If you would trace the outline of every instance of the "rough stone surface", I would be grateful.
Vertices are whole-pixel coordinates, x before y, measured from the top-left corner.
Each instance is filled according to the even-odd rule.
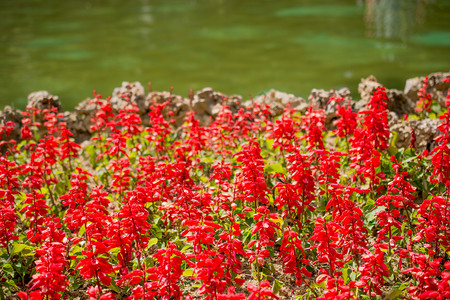
[[[192,102],[192,108],[200,122],[200,125],[205,126],[209,125],[214,118],[218,115],[224,105],[228,105],[233,113],[239,110],[242,99],[240,96],[234,95],[229,97],[226,95],[215,91],[211,88],[207,87],[197,92],[194,96]]]
[[[168,100],[168,105],[163,109],[163,114],[168,115],[171,111],[173,114],[172,118],[176,119],[175,120],[175,126],[180,127],[184,122],[185,117],[190,108],[189,103],[189,99],[183,97],[179,95],[172,94],[166,91],[162,92],[150,92],[146,99],[146,104],[148,108],[152,104],[162,104]],[[149,108],[147,113],[141,114],[141,118],[145,126],[148,126],[150,121],[150,117],[148,116]]]
[[[358,86],[358,93],[359,93],[361,97],[361,101],[367,103],[370,99],[377,87],[381,87],[382,85],[377,80],[375,76],[371,75],[369,77],[361,79],[361,83]]]
[[[323,109],[326,115],[325,121],[325,125],[327,129],[331,130],[335,129],[334,121],[336,118],[336,109],[335,109],[337,102],[334,100],[329,101],[331,97],[338,98],[343,98],[346,103],[351,100],[351,91],[347,88],[343,88],[339,90],[332,90],[328,91],[321,89],[313,89],[310,94],[308,98],[310,105],[320,109]]]
[[[22,113],[20,110],[13,108],[10,106],[6,106],[3,111],[0,111],[0,126],[4,126],[8,122],[15,122],[14,129],[10,132],[9,136],[4,136],[0,134],[0,140],[19,140],[21,135],[22,120],[23,118]]]
[[[267,94],[256,97],[252,100],[255,102],[261,104],[270,105],[270,111],[272,116],[278,116],[282,114],[285,107],[289,104],[291,108],[294,108],[304,112],[306,109],[307,103],[304,98],[295,96],[295,95],[271,89]],[[252,104],[251,100],[244,103],[244,107],[250,107]]]
[[[388,105],[388,109],[396,113],[399,117],[405,114],[409,114],[414,113],[415,103],[407,96],[405,92],[394,89],[386,89],[386,93],[389,99]],[[366,109],[366,106],[373,94],[377,88],[382,86],[372,74],[368,77],[362,79],[358,87],[358,91],[361,96],[361,100],[355,103],[354,107],[356,111],[358,111]]]
[[[67,123],[68,129],[78,134],[74,134],[76,142],[81,142],[90,138],[92,133],[90,128],[91,124],[91,120],[95,113],[98,106],[93,102],[91,98],[89,98],[79,103],[75,108],[73,112],[64,112],[64,121]],[[122,82],[122,86],[114,89],[110,101],[113,113],[118,113],[120,110],[125,109],[129,102],[135,103],[139,110],[139,114],[143,116],[147,116],[147,125],[148,123],[148,107],[145,94],[145,91],[142,85],[138,82],[131,83],[127,82]],[[107,100],[99,100],[103,102]],[[125,100],[127,97],[129,101]]]
[[[139,109],[139,114],[143,114],[147,112],[148,108],[146,101],[145,88],[138,82],[131,83],[129,82],[122,82],[122,86],[114,89],[110,101],[112,105],[114,111],[119,111],[124,108],[128,105],[128,101],[135,103]]]
[[[405,114],[410,114],[414,113],[415,103],[409,98],[406,95],[403,91],[401,91],[394,89],[388,89],[387,88],[386,93],[389,99],[388,105],[388,109],[393,112],[395,112],[398,116],[402,116]]]
[[[47,91],[38,91],[32,93],[28,95],[28,107],[39,110],[46,109],[53,107],[57,108],[57,111],[60,112],[61,110],[61,104],[58,96],[55,96],[51,94]]]
[[[63,120],[67,123],[67,128],[74,134],[73,137],[75,140],[75,142],[80,144],[82,142],[90,139],[92,134],[90,127],[91,113],[83,113],[83,114],[76,112],[64,112],[63,116]],[[94,112],[94,110],[91,111]]]
[[[313,89],[310,94],[308,98],[308,101],[309,99],[311,105],[321,109],[327,110],[328,109],[334,109],[334,105],[330,105],[330,101],[329,101],[331,97],[338,98],[344,98],[345,102],[351,100],[351,93],[349,89],[347,88],[343,88],[339,90],[331,90],[327,91],[322,89]]]
[[[411,129],[413,129],[416,136],[416,141],[415,146],[419,151],[423,151],[426,149],[431,150],[434,146],[434,138],[438,136],[438,131],[437,127],[440,123],[439,119],[427,119],[421,120],[411,119],[407,121],[400,119],[396,119],[394,120],[390,120],[390,130],[398,133],[396,148],[405,148],[409,147],[411,140]]]
[[[411,100],[415,102],[418,100],[418,96],[417,94],[419,90],[422,86],[423,82],[422,82],[425,77],[416,77],[414,78],[408,79],[405,84],[404,92]]]
[[[437,100],[439,104],[443,107],[445,106],[446,97],[448,94],[448,90],[450,87],[450,82],[444,82],[444,78],[450,78],[450,72],[444,73],[441,72],[437,73],[432,73],[428,75],[428,84],[427,93],[430,93],[432,95],[432,99]],[[405,86],[404,92],[415,104],[419,98],[417,94],[420,88],[422,87],[425,77],[416,77],[407,80]]]
[[[92,103],[92,99],[88,98],[78,104],[75,108],[74,112],[64,112],[64,119],[67,124],[68,129],[72,132],[78,134],[74,134],[76,142],[82,141],[86,138],[88,139],[92,133],[90,128],[91,124],[91,120],[95,113],[97,108],[96,104]]]
[[[230,96],[217,92],[210,88],[204,88],[193,95],[192,100],[169,92],[150,92],[147,96],[143,86],[138,82],[131,83],[123,82],[121,86],[114,90],[110,99],[114,113],[118,113],[122,109],[129,105],[128,99],[138,107],[138,112],[145,127],[150,124],[149,112],[152,104],[160,104],[168,102],[163,111],[164,116],[171,116],[175,121],[173,125],[178,127],[183,124],[187,113],[192,109],[195,113],[202,126],[208,126],[226,105],[234,113],[243,108],[251,108],[252,103],[267,104],[273,117],[280,115],[288,104],[304,114],[309,103],[303,98],[276,90],[270,90],[267,94],[256,97],[251,101],[242,102],[242,96],[234,95]],[[407,80],[404,92],[393,89],[385,89],[390,100],[388,118],[391,130],[398,132],[397,147],[408,147],[410,143],[411,129],[413,129],[417,137],[416,146],[420,151],[433,147],[433,141],[437,134],[438,119],[417,120],[412,118],[408,121],[403,120],[403,114],[413,114],[417,97],[417,93],[422,84],[423,76]],[[96,110],[96,105],[92,103],[92,99],[86,99],[77,105],[73,112],[64,112],[62,120],[67,123],[67,127],[73,132],[76,142],[80,143],[91,138],[90,121]],[[336,117],[335,112],[335,101],[329,101],[331,97],[341,97],[351,101],[350,90],[345,89],[328,91],[319,89],[313,89],[308,97],[310,105],[324,110],[326,114],[326,125],[328,129],[333,129],[333,121]],[[61,104],[58,97],[53,95],[46,91],[32,92],[28,97],[28,109],[43,109],[54,107],[61,113]],[[429,75],[429,85],[427,91],[443,104],[447,95],[450,83],[443,80],[450,77],[450,73],[434,73]],[[366,105],[376,88],[381,85],[373,75],[362,79],[358,89],[362,100],[352,103],[354,111],[366,110]],[[0,126],[11,120],[16,124],[9,138],[20,140],[20,132],[22,125],[22,112],[7,106],[0,113]],[[36,121],[41,121],[38,115]]]

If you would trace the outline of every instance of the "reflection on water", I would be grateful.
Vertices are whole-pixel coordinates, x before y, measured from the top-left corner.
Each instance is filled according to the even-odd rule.
[[[155,90],[167,90],[173,85],[177,94],[187,95],[191,87],[195,90],[208,86],[227,94],[255,95],[273,88],[307,97],[312,88],[335,89],[348,86],[355,95],[360,78],[373,74],[388,87],[402,89],[407,78],[450,69],[450,1],[402,0],[189,0],[130,0],[125,3],[119,0],[85,0],[71,1],[49,0],[0,0],[0,83],[4,84],[0,91],[0,110],[6,103],[24,108],[29,92],[45,89],[59,96],[65,109],[72,109],[77,102],[91,96],[93,88],[106,96],[123,81],[151,82]]]
[[[364,19],[366,23],[368,37],[387,38],[389,39],[396,38],[403,40],[407,40],[408,36],[412,33],[415,26],[418,25],[423,24],[425,20],[427,0],[365,0],[365,15]]]

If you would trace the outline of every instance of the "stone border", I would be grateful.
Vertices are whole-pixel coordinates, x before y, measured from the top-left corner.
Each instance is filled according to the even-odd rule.
[[[165,109],[172,112],[175,120],[174,126],[178,127],[183,124],[185,116],[191,109],[196,113],[196,117],[202,126],[207,126],[220,112],[222,105],[228,105],[233,113],[242,108],[249,108],[255,103],[269,105],[272,116],[279,116],[288,104],[293,108],[304,113],[308,103],[326,112],[326,124],[327,129],[333,129],[333,122],[336,118],[334,101],[330,101],[330,97],[341,97],[351,102],[353,111],[365,110],[368,100],[377,87],[382,86],[373,75],[361,80],[358,91],[361,96],[359,101],[354,101],[348,88],[327,91],[322,89],[313,89],[307,99],[276,90],[271,90],[264,95],[256,97],[250,101],[243,101],[242,96],[238,95],[227,96],[210,88],[205,88],[197,92],[188,98],[165,91],[161,92],[153,91],[146,94],[143,86],[138,82],[131,83],[123,82],[121,87],[115,88],[110,99],[114,113],[117,113],[127,105],[127,101],[123,100],[124,95],[135,103],[144,125],[149,125],[149,107],[151,103],[163,103],[170,99],[170,104]],[[422,85],[422,80],[426,77],[415,77],[406,81],[404,91],[393,89],[386,89],[390,101],[388,105],[390,128],[398,133],[397,148],[408,147],[412,130],[414,130],[417,137],[416,147],[420,150],[429,149],[437,133],[437,126],[440,120],[434,119],[404,121],[404,114],[413,114],[418,98],[417,94]],[[63,119],[74,136],[76,142],[80,143],[91,138],[90,123],[91,117],[95,110],[95,105],[90,103],[92,99],[88,98],[77,105],[72,112],[63,112],[59,98],[46,91],[39,91],[29,94],[27,108],[34,109],[44,109],[50,107],[55,107],[59,113],[63,113]],[[428,92],[443,107],[450,87],[450,82],[444,82],[444,78],[450,78],[450,72],[446,73],[433,73],[428,76]],[[9,121],[14,122],[15,126],[8,139],[20,140],[20,132],[22,125],[22,112],[7,105],[0,113],[0,126]]]

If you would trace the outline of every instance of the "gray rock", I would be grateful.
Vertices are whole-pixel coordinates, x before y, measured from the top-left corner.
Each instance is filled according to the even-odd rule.
[[[192,102],[192,110],[196,113],[196,117],[200,121],[200,125],[205,126],[209,125],[221,111],[224,105],[229,106],[232,112],[237,112],[241,106],[242,97],[235,95],[229,96],[215,91],[211,88],[207,87],[197,92],[194,96]]]
[[[330,103],[330,97],[339,98],[344,98],[345,102],[351,100],[351,91],[347,88],[343,88],[339,90],[331,90],[327,91],[322,89],[313,89],[309,95],[308,99],[311,105],[320,109],[328,110],[334,110],[335,105]]]
[[[448,95],[448,90],[450,87],[450,82],[444,82],[444,78],[450,78],[450,72],[444,73],[440,72],[438,73],[432,73],[428,75],[428,84],[427,93],[431,94],[433,100],[437,100],[439,104],[443,107],[445,107],[446,96]],[[405,86],[404,92],[414,103],[418,101],[419,97],[418,96],[419,89],[422,87],[425,77],[416,77],[407,80]]]
[[[388,105],[388,109],[396,113],[399,118],[405,114],[410,114],[414,113],[415,102],[410,99],[404,92],[394,89],[385,89],[386,93],[389,100]],[[358,87],[358,91],[361,96],[361,100],[355,103],[354,108],[356,111],[365,110],[366,106],[373,94],[377,88],[382,86],[372,74],[369,77],[361,79],[361,82]]]
[[[82,142],[90,139],[92,135],[90,128],[91,124],[91,112],[85,112],[81,113],[78,111],[73,112],[64,112],[63,117],[64,122],[66,122],[68,130],[73,133],[73,137],[76,143],[82,143]],[[95,110],[91,110],[92,114],[93,114]],[[81,105],[81,102],[77,107]]]
[[[361,83],[358,86],[358,93],[359,93],[361,97],[361,101],[367,103],[370,99],[377,87],[381,87],[382,85],[377,80],[375,76],[371,75],[369,77],[361,79]]]
[[[289,104],[291,108],[300,109],[300,108],[306,110],[307,103],[304,98],[295,96],[295,95],[271,89],[267,94],[256,97],[252,100],[255,102],[261,104],[270,105],[270,111],[272,116],[278,116],[282,114],[284,109]],[[244,106],[248,108],[252,105],[251,101],[244,102]]]
[[[59,113],[61,110],[61,104],[58,96],[55,96],[51,94],[47,91],[38,91],[32,93],[28,95],[28,103],[27,107],[29,107],[33,109],[41,110],[50,108],[54,107],[58,109],[57,110]]]
[[[92,124],[91,121],[93,116],[94,116],[98,109],[97,104],[93,103],[93,99],[88,98],[78,104],[75,108],[74,112],[64,112],[64,119],[67,124],[68,129],[75,135],[73,136],[82,135],[84,136],[92,134],[92,132],[90,128]],[[102,101],[107,101],[105,100],[99,100]]]
[[[92,124],[91,123],[92,118],[100,107],[90,98],[89,98],[79,103],[75,108],[73,112],[64,112],[64,120],[67,124],[68,129],[73,133],[77,142],[83,141],[90,138],[92,132],[90,128]],[[139,110],[139,115],[146,115],[148,112],[148,107],[143,86],[138,82],[131,83],[127,82],[122,82],[122,86],[114,89],[110,100],[102,99],[98,99],[99,102],[103,104],[107,101],[110,101],[113,113],[118,113],[132,103],[136,104]]]
[[[175,119],[174,125],[177,127],[181,126],[184,122],[185,116],[190,110],[189,99],[183,97],[179,95],[172,94],[169,92],[166,91],[162,92],[150,92],[146,99],[146,104],[149,111],[151,104],[162,104],[168,100],[168,105],[164,108],[163,113],[166,120],[169,120],[169,117]],[[145,114],[141,114],[141,118],[143,122],[143,125],[148,126],[150,121],[150,118],[146,112]],[[169,112],[173,112],[173,116],[169,116]]]
[[[404,115],[405,114],[413,114],[416,104],[408,97],[406,95],[403,91],[401,91],[394,89],[388,89],[387,88],[386,93],[389,99],[388,105],[388,109],[393,112],[394,112],[400,117]]]
[[[14,122],[14,129],[10,132],[9,136],[6,136],[2,134],[0,136],[0,140],[20,140],[21,134],[22,120],[23,118],[22,111],[19,110],[11,107],[12,106],[5,106],[4,110],[0,112],[0,126],[4,126],[8,122]]]
[[[424,151],[426,149],[431,149],[434,143],[434,139],[438,136],[438,131],[437,127],[440,123],[439,119],[427,119],[421,120],[411,119],[407,121],[403,119],[396,119],[394,120],[390,120],[390,128],[391,132],[395,131],[398,134],[396,146],[398,148],[408,148],[410,144],[411,140],[411,129],[413,129],[416,136],[416,140],[415,144],[416,148],[420,151]]]
[[[347,88],[343,88],[339,90],[332,90],[328,91],[321,89],[313,89],[310,94],[308,98],[310,105],[320,109],[323,109],[326,115],[325,121],[325,125],[327,129],[331,130],[335,129],[334,121],[336,118],[336,106],[337,102],[334,100],[329,101],[332,97],[337,98],[343,98],[347,104],[351,99],[351,91]]]
[[[33,121],[41,124],[42,126],[47,121],[45,118],[45,111],[52,109],[56,109],[56,113],[60,113],[62,110],[60,101],[58,96],[53,95],[46,91],[38,91],[32,93],[28,95],[28,104],[26,108],[30,113],[33,113]],[[42,136],[46,133],[46,128],[43,126],[38,127],[40,128],[36,128],[39,135]]]
[[[130,102],[135,104],[139,109],[139,114],[144,114],[148,112],[148,106],[146,100],[145,90],[141,83],[137,82],[132,83],[128,82],[122,82],[122,86],[114,89],[110,100],[113,108],[117,112],[125,108]]]
[[[423,83],[424,82],[422,82],[425,77],[416,77],[407,80],[405,85],[404,92],[411,100],[415,102],[418,100],[418,96],[417,94],[420,88],[422,87]]]

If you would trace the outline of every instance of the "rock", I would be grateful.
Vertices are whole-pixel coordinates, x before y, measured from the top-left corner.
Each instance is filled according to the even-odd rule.
[[[177,96],[172,98],[170,105],[165,109],[169,110],[173,113],[173,117],[175,121],[174,125],[177,127],[181,126],[185,121],[186,115],[190,110],[189,99],[185,98],[181,96]]]
[[[53,95],[46,91],[38,91],[32,93],[28,95],[27,111],[33,114],[33,121],[41,124],[42,125],[46,122],[45,115],[44,111],[51,109],[55,109],[57,114],[62,111],[61,104],[58,96]],[[40,126],[37,130],[37,133],[42,136],[46,132],[46,128],[44,126]]]
[[[450,82],[444,82],[444,78],[450,78],[450,72],[444,73],[440,72],[438,73],[432,73],[428,75],[428,82],[427,93],[430,93],[432,95],[432,99],[437,101],[442,107],[445,107],[446,96],[448,95],[448,90],[450,87]],[[417,77],[406,80],[404,92],[415,104],[419,99],[418,94],[420,88],[422,87],[425,77]]]
[[[304,98],[295,96],[295,95],[271,89],[267,94],[256,97],[252,100],[255,102],[261,104],[269,105],[272,116],[278,116],[282,114],[284,109],[289,104],[291,108],[306,110],[307,103]],[[244,106],[248,108],[252,105],[251,101],[244,102]]]
[[[32,93],[28,95],[28,103],[27,107],[29,107],[32,109],[40,110],[47,109],[53,107],[57,108],[57,111],[60,112],[61,110],[61,104],[58,96],[51,95],[48,91],[38,91]]]
[[[93,99],[88,98],[78,104],[75,108],[74,113],[66,112],[64,114],[64,119],[67,124],[68,129],[75,135],[81,134],[83,135],[92,133],[90,128],[92,124],[91,123],[92,118],[95,114],[97,110],[97,105],[93,103]]]
[[[22,119],[23,119],[22,111],[19,110],[11,107],[12,106],[5,106],[4,110],[0,112],[0,126],[5,126],[7,122],[12,122],[14,123],[14,127],[12,131],[10,132],[8,136],[4,136],[3,134],[0,134],[0,140],[16,140],[16,141],[20,140],[21,136]]]
[[[351,91],[347,88],[343,88],[337,91],[333,90],[328,91],[321,89],[313,89],[310,94],[308,98],[310,105],[320,109],[323,109],[326,115],[325,121],[325,125],[327,129],[332,130],[336,128],[333,123],[336,118],[336,110],[335,108],[337,103],[334,100],[330,101],[330,97],[339,98],[344,98],[345,102],[351,101]]]
[[[209,125],[211,121],[215,119],[222,109],[223,105],[228,105],[233,113],[239,110],[242,97],[234,95],[229,97],[226,95],[215,91],[211,88],[207,87],[196,93],[193,98],[192,103],[192,110],[196,113],[196,117],[200,121],[200,125],[205,126]]]
[[[431,150],[434,144],[434,140],[438,135],[438,131],[437,127],[440,123],[439,119],[426,119],[422,120],[412,119],[406,121],[402,119],[398,119],[394,120],[390,120],[390,129],[392,133],[394,131],[398,133],[396,147],[399,148],[408,148],[410,144],[411,138],[411,129],[413,129],[416,136],[416,140],[415,145],[417,149],[422,152],[426,149]]]
[[[189,99],[183,97],[179,95],[172,94],[169,92],[165,91],[163,92],[150,92],[146,99],[146,104],[148,108],[148,111],[150,111],[150,106],[153,104],[162,104],[167,101],[169,104],[164,108],[163,113],[165,117],[167,121],[169,112],[173,113],[173,117],[175,121],[174,125],[177,127],[181,126],[184,122],[186,114],[190,111]],[[145,114],[141,114],[141,118],[145,126],[149,126],[150,118],[146,112]]]
[[[136,104],[139,110],[139,114],[143,114],[148,113],[148,106],[146,100],[145,90],[141,83],[137,82],[132,83],[128,82],[122,82],[122,86],[114,89],[112,94],[111,101],[112,106],[114,110],[118,112],[123,109],[127,106],[129,101]]]
[[[415,102],[410,99],[404,92],[394,89],[386,89],[386,94],[389,99],[388,105],[388,109],[396,113],[398,117],[402,117],[405,114],[409,114],[414,113]],[[355,103],[354,107],[356,111],[365,110],[367,104],[375,91],[378,87],[382,87],[382,84],[378,83],[376,78],[372,74],[368,78],[362,79],[358,87],[358,91],[361,96],[361,100]]]
[[[66,122],[68,130],[73,133],[73,137],[76,143],[80,144],[85,141],[90,139],[92,135],[90,128],[91,124],[91,113],[80,113],[76,111],[74,112],[64,112],[63,117],[64,122]],[[93,113],[95,110],[90,111]],[[80,104],[76,107],[80,106],[81,102]]]
[[[406,114],[413,114],[416,104],[409,98],[406,95],[403,91],[401,91],[394,89],[386,89],[386,93],[389,99],[388,105],[388,109],[393,112],[394,112],[400,117],[401,117]]]
[[[64,121],[66,122],[69,129],[74,134],[76,142],[81,142],[87,139],[89,139],[92,134],[91,128],[91,120],[98,108],[98,104],[95,104],[91,98],[89,98],[76,105],[74,112],[64,112]],[[136,104],[139,110],[139,115],[144,115],[148,114],[148,106],[146,100],[145,91],[142,85],[138,82],[131,83],[127,82],[122,82],[122,86],[114,89],[110,101],[113,113],[118,113],[132,103]],[[106,99],[98,99],[101,103],[105,103]]]
[[[416,77],[407,80],[405,85],[404,92],[411,100],[415,102],[418,100],[418,96],[417,94],[419,90],[422,87],[423,83],[423,79],[426,77]]]
[[[135,104],[144,126],[149,126],[150,120],[149,114],[152,104],[161,104],[168,101],[163,111],[165,119],[173,118],[175,127],[179,127],[184,123],[186,115],[191,109],[196,113],[196,117],[202,126],[207,126],[214,120],[223,109],[225,104],[233,114],[244,108],[251,109],[254,103],[267,105],[273,117],[280,115],[288,105],[304,114],[309,104],[304,98],[272,89],[267,94],[256,97],[251,101],[242,102],[242,97],[237,95],[229,96],[215,91],[211,88],[205,88],[199,91],[190,99],[167,92],[150,92],[146,97],[144,87],[138,82],[123,82],[121,86],[114,89],[111,100],[105,100],[99,99],[100,102],[111,101],[112,113],[117,113],[131,103]],[[404,92],[393,89],[385,89],[390,100],[388,118],[391,128],[399,133],[398,142],[399,147],[409,147],[411,127],[415,130],[417,137],[417,147],[421,150],[430,147],[436,134],[438,121],[433,119],[421,121],[411,119],[407,122],[403,120],[403,115],[414,113],[415,102],[412,98],[417,99],[417,93],[422,84],[421,77],[408,79]],[[91,119],[97,110],[97,105],[93,103],[91,99],[87,99],[78,105],[73,112],[64,112],[62,120],[67,123],[67,127],[74,133],[75,140],[80,143],[91,137]],[[330,97],[342,97],[346,100],[351,101],[351,95],[349,89],[345,89],[328,91],[320,89],[313,89],[308,97],[310,105],[324,110],[326,114],[325,126],[329,129],[333,129],[333,121],[336,117],[335,112],[335,101],[330,101]],[[427,92],[431,93],[443,104],[450,88],[450,83],[443,80],[450,77],[450,73],[434,73],[429,75]],[[52,95],[46,91],[32,92],[28,97],[28,109],[40,110],[54,106],[60,113],[61,104],[57,96]],[[376,88],[382,86],[373,75],[361,80],[358,90],[361,95],[361,101],[351,103],[355,111],[366,109],[366,105]],[[4,111],[0,111],[0,124],[10,121],[16,123],[10,137],[20,139],[22,113],[10,107],[5,107]],[[36,115],[36,122],[42,122],[42,115]]]
[[[310,105],[311,105],[320,109],[322,109],[327,110],[330,106],[330,108],[334,109],[334,105],[330,105],[329,101],[331,97],[340,98],[340,97],[344,98],[345,102],[351,100],[351,93],[349,89],[347,88],[342,88],[342,89],[335,91],[337,90],[332,90],[328,91],[321,89],[313,89],[310,94],[308,98]]]
[[[358,86],[358,93],[359,93],[361,97],[361,101],[365,102],[367,103],[370,99],[377,87],[382,87],[382,86],[377,80],[375,76],[371,75],[369,77],[361,79],[361,83]]]
[[[150,104],[161,104],[174,98],[180,97],[182,96],[173,95],[172,96],[170,92],[165,91],[161,92],[154,91],[150,92],[146,98],[146,101]]]

